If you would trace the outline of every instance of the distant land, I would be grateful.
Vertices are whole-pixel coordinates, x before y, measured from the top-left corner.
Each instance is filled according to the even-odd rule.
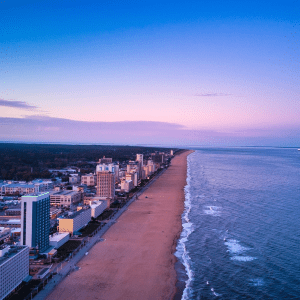
[[[145,155],[158,151],[164,151],[170,148],[156,147],[130,146],[110,145],[78,145],[56,144],[39,144],[17,143],[0,143],[0,180],[20,180],[29,181],[38,178],[51,178],[51,174],[48,169],[60,169],[68,167],[74,167],[79,168],[83,173],[94,172],[96,163],[104,156],[113,158],[113,161],[118,161],[135,160],[136,153],[141,153]]]

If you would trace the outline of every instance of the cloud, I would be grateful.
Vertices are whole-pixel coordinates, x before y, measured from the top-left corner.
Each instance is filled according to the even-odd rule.
[[[10,118],[0,117],[0,141],[12,142],[59,143],[90,144],[141,145],[151,145],[180,146],[260,146],[300,146],[300,130],[299,126],[292,126],[249,128],[237,128],[218,130],[190,129],[180,124],[163,122],[145,121],[96,122],[81,121],[43,116],[32,116],[21,118]]]
[[[200,94],[198,93],[193,96],[200,97],[216,97],[229,96],[233,94],[219,93],[202,93]]]
[[[0,99],[0,106],[3,106],[17,108],[30,110],[34,110],[37,109],[37,106],[33,106],[23,101],[8,100]]]

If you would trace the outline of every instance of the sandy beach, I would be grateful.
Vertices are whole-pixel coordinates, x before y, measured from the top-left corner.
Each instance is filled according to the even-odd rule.
[[[176,272],[174,266],[176,259],[173,254],[176,247],[176,243],[181,231],[181,216],[184,206],[184,187],[186,183],[186,171],[187,165],[186,158],[190,151],[186,151],[173,159],[169,168],[141,195],[106,233],[103,237],[105,241],[96,244],[89,253],[78,264],[79,270],[73,272],[62,282],[56,288],[46,299],[104,299],[109,300],[120,299],[152,299],[172,299],[176,292]]]

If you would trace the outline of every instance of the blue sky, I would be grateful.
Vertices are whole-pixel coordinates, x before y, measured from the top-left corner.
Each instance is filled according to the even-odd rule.
[[[0,141],[64,142],[152,144],[158,143],[187,145],[234,146],[253,145],[300,146],[299,75],[299,19],[300,1],[171,1],[6,1],[0,0],[0,49]]]

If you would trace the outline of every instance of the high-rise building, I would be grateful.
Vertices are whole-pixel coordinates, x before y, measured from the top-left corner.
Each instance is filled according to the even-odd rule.
[[[115,194],[115,169],[113,164],[107,164],[109,165],[104,164],[100,164],[96,166],[97,180],[97,196],[99,197],[114,198]]]
[[[21,207],[21,244],[29,246],[31,248],[35,248],[42,252],[49,248],[49,242],[50,220],[50,198],[49,191],[45,193],[40,193],[22,196]]]
[[[140,162],[140,165],[143,166],[143,154],[136,154],[136,161]]]
[[[155,151],[157,152],[151,154],[151,159],[152,159],[154,163],[164,163],[165,159],[165,155],[164,152],[159,152]]]
[[[9,295],[12,291],[18,287],[27,276],[29,276],[29,248],[26,246],[16,246],[0,245],[0,299],[3,299]]]

